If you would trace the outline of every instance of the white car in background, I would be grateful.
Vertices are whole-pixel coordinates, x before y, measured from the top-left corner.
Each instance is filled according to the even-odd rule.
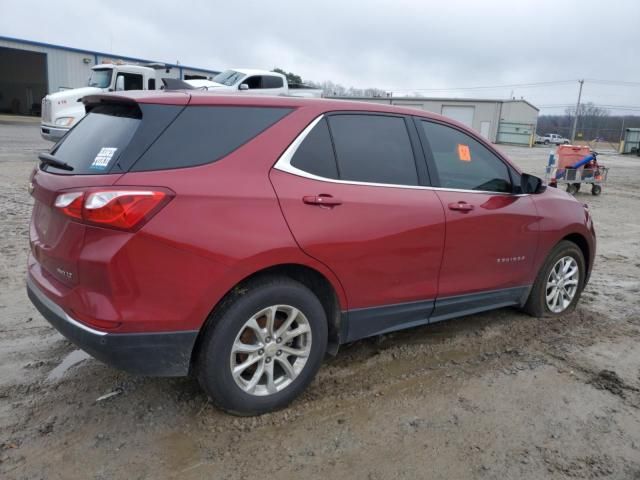
[[[204,80],[192,80],[188,82],[192,85],[210,91],[227,94],[234,93],[257,95],[265,95],[307,97],[318,98],[322,96],[322,90],[302,84],[289,84],[285,76],[279,73],[264,70],[246,69],[229,69],[213,77],[212,81]]]
[[[569,144],[570,140],[558,134],[547,134],[543,136],[536,135],[535,143],[548,145],[551,144],[560,145],[565,144]]]

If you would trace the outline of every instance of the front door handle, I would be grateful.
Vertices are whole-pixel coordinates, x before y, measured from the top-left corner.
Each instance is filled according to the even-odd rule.
[[[474,206],[463,201],[461,201],[457,202],[449,203],[448,206],[449,209],[454,210],[465,212],[473,211],[474,207]]]
[[[338,199],[330,195],[326,194],[319,194],[321,195],[304,196],[303,201],[305,204],[322,206],[331,207],[337,206],[342,204],[341,200]]]

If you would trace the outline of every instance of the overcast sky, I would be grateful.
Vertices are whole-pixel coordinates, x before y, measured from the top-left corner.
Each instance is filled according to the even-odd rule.
[[[585,0],[579,1],[511,0],[377,1],[321,0],[292,2],[236,0],[124,1],[58,0],[51,2],[24,0],[1,0],[0,35],[9,36],[105,52],[218,70],[234,67],[267,68],[280,67],[314,81],[330,80],[347,86],[380,88],[394,91],[394,95],[419,93],[428,96],[496,98],[522,97],[539,106],[557,105],[543,108],[543,113],[561,113],[565,107],[556,106],[576,103],[579,78],[586,78],[582,99],[600,104],[637,107],[627,113],[640,115],[640,0]],[[531,86],[509,86],[469,90],[456,88],[538,83],[564,80],[568,83]],[[588,79],[637,83],[607,84],[593,82]]]

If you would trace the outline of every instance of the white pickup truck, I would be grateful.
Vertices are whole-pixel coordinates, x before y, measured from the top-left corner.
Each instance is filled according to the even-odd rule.
[[[157,76],[159,71],[164,71],[165,65],[144,66],[124,64],[101,64],[93,67],[87,87],[65,90],[47,95],[42,102],[41,134],[44,139],[57,142],[86,114],[81,100],[84,96],[105,91],[136,90],[155,90],[164,88],[162,79]],[[235,69],[223,72],[215,76],[212,81],[203,79],[185,80],[176,83],[184,87],[202,89],[223,94],[274,95],[305,97],[322,97],[322,90],[308,87],[304,85],[289,85],[285,76],[278,73],[261,70]]]
[[[212,81],[206,80],[192,80],[187,82],[195,87],[218,93],[233,94],[265,95],[288,96],[317,98],[322,96],[322,90],[302,84],[289,84],[285,76],[279,73],[264,70],[242,69],[229,69],[213,77]]]
[[[158,75],[158,71],[164,71],[166,67],[162,65],[145,66],[125,64],[101,64],[93,67],[86,87],[63,90],[45,96],[42,102],[41,135],[47,140],[57,141],[65,135],[73,125],[85,116],[85,109],[81,100],[84,96],[105,91],[128,90],[156,90],[162,88],[162,82]]]
[[[561,145],[562,144],[569,144],[570,140],[558,134],[547,134],[543,136],[536,135],[535,143],[548,145],[549,144]]]

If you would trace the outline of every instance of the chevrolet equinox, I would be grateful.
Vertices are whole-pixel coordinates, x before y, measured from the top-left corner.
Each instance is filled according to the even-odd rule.
[[[533,316],[559,316],[573,310],[590,275],[595,252],[595,234],[589,210],[565,192],[545,186],[539,178],[523,173],[479,134],[454,121],[422,111],[372,103],[274,97],[222,96],[203,92],[167,91],[103,94],[84,98],[87,115],[40,161],[29,182],[34,202],[31,222],[27,288],[31,301],[59,332],[99,360],[129,372],[159,376],[194,375],[217,406],[237,415],[256,415],[286,406],[310,384],[326,354],[336,354],[339,345],[363,338],[507,306],[519,308]]]

